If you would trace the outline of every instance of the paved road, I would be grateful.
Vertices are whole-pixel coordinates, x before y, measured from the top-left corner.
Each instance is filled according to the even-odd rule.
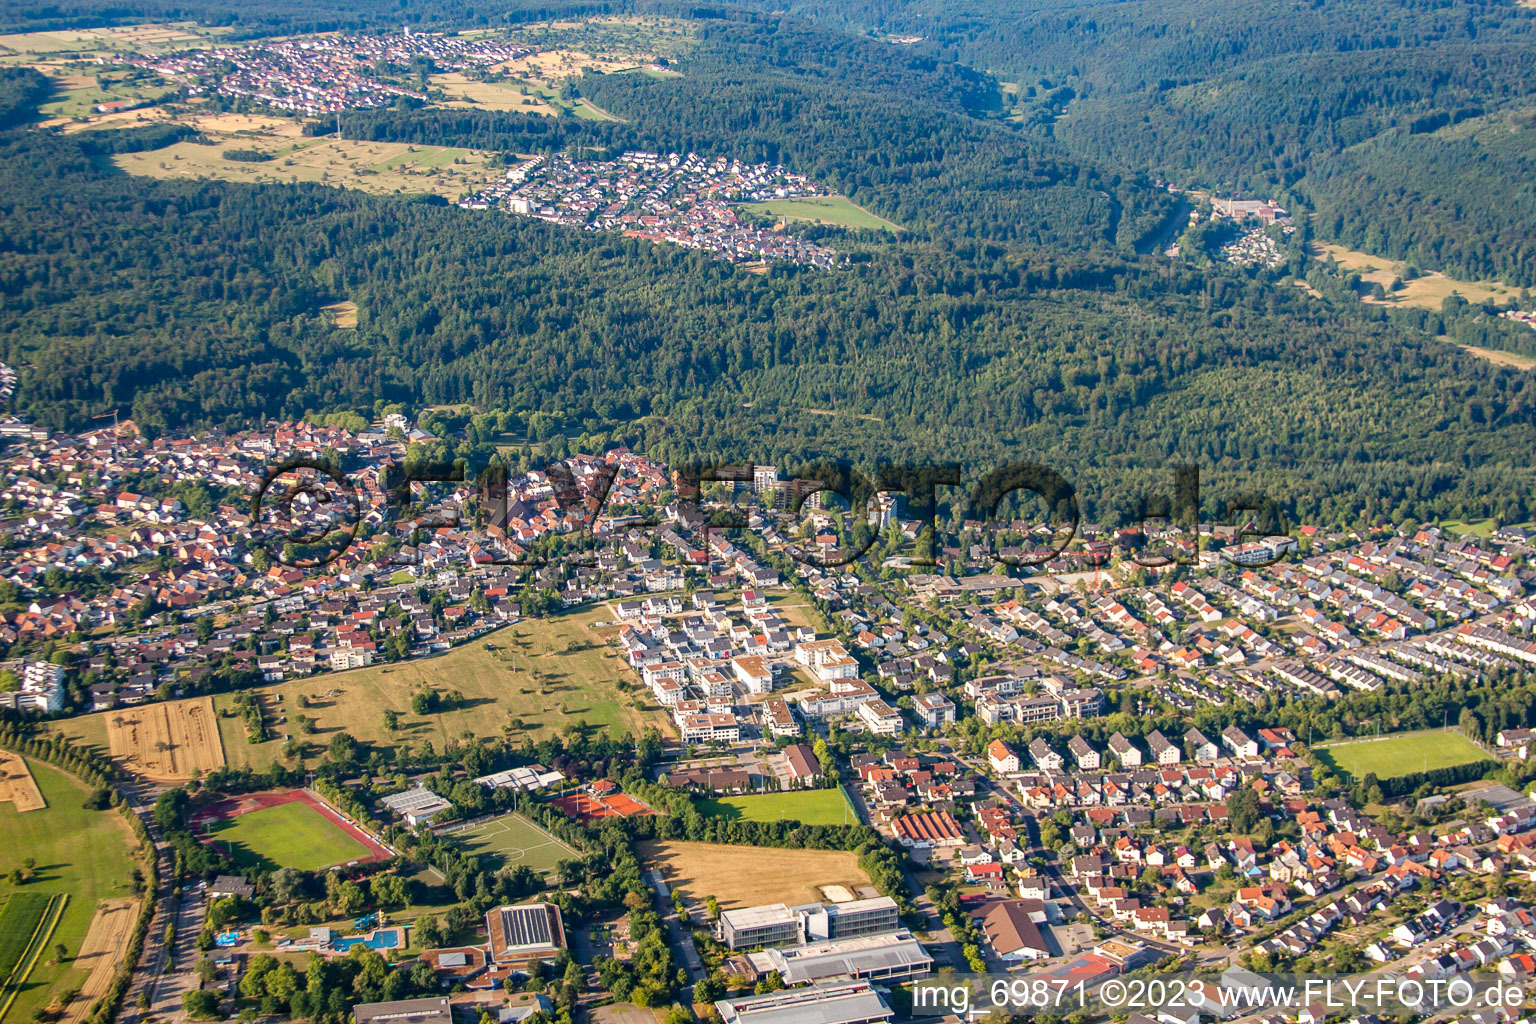
[[[653,869],[645,872],[647,880],[657,894],[658,906],[669,936],[670,945],[679,956],[688,975],[690,983],[696,983],[705,979],[706,972],[688,931],[679,920],[667,886],[659,871]]]
[[[155,846],[159,884],[154,915],[145,938],[140,957],[118,1018],[119,1024],[138,1024],[150,1017],[164,1017],[170,1015],[159,997],[161,978],[169,960],[169,953],[163,941],[165,922],[176,918],[180,910],[178,898],[172,892],[174,857],[171,847],[164,841],[153,819],[153,804],[161,790],[155,787],[124,785],[119,791],[129,803],[130,808],[144,823]],[[140,996],[146,993],[150,1001],[150,1009],[142,1012],[139,1007]],[[173,1012],[180,1014],[179,993]]]

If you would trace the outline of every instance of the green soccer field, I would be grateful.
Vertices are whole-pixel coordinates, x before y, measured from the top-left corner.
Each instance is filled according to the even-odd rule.
[[[1380,779],[1388,779],[1423,771],[1456,766],[1491,759],[1485,751],[1458,733],[1444,731],[1405,734],[1378,738],[1356,740],[1313,749],[1321,761],[1355,779],[1373,773]]]
[[[307,804],[295,802],[269,807],[212,823],[207,830],[209,836],[238,866],[266,870],[285,866],[305,870],[317,870],[370,856],[369,849]]]
[[[519,815],[509,814],[473,826],[455,834],[468,853],[485,856],[496,862],[495,869],[524,865],[542,874],[549,874],[560,861],[578,857],[577,851]]]
[[[856,825],[861,823],[839,788],[724,797],[700,802],[705,813],[735,819],[764,822],[784,820],[797,820],[806,825]]]

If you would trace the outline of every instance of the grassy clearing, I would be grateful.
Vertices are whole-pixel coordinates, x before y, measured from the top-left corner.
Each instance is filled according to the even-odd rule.
[[[212,823],[207,830],[209,836],[238,866],[263,870],[290,867],[308,871],[318,870],[370,856],[367,847],[343,831],[313,807],[297,802],[269,807]]]
[[[19,814],[9,805],[0,805],[0,881],[0,898],[64,895],[70,896],[41,956],[4,1020],[25,1022],[51,1002],[55,992],[82,984],[85,976],[70,961],[79,951],[99,900],[132,896],[131,871],[136,861],[134,837],[118,811],[87,811],[82,804],[89,790],[71,776],[47,764],[29,759],[28,766],[48,804],[48,808]],[[17,888],[2,880],[30,857],[35,863],[33,878]],[[52,963],[52,944],[63,943],[69,953],[64,964]]]
[[[323,745],[343,731],[366,743],[385,746],[431,742],[439,749],[467,733],[495,737],[506,727],[538,738],[578,724],[610,733],[638,732],[649,724],[671,735],[670,719],[641,687],[638,677],[605,641],[614,628],[595,629],[593,622],[612,620],[606,607],[545,619],[525,620],[439,656],[292,681],[260,689],[277,739],[264,744],[248,744],[237,720],[219,718],[228,764],[266,767],[276,759],[291,722],[300,713],[316,721],[310,740]],[[410,711],[411,696],[428,686],[443,694],[457,690],[464,698],[455,709],[419,717]],[[384,710],[400,713],[400,728],[391,734],[384,727]],[[229,705],[227,696],[215,702],[220,711]],[[308,709],[298,706],[301,694],[310,700]]]
[[[704,813],[731,819],[761,822],[773,822],[781,820],[797,820],[806,825],[827,825],[858,824],[859,820],[839,788],[795,791],[755,795],[732,796],[703,801]]]
[[[1435,272],[1423,272],[1422,276],[1410,281],[1405,280],[1403,288],[1395,292],[1391,288],[1393,281],[1401,276],[1407,264],[1328,243],[1314,243],[1314,255],[1321,260],[1331,257],[1345,270],[1359,273],[1363,281],[1372,284],[1380,283],[1387,293],[1385,301],[1367,297],[1364,301],[1382,304],[1439,309],[1444,299],[1457,293],[1469,302],[1476,303],[1493,300],[1505,300],[1518,294],[1518,290],[1495,281],[1463,281]]]
[[[523,864],[547,876],[560,861],[577,857],[576,851],[519,814],[509,814],[476,825],[454,835],[469,853],[486,856],[494,862],[492,871]]]
[[[1496,526],[1496,522],[1493,518],[1475,521],[1446,520],[1439,524],[1444,528],[1455,532],[1461,535],[1468,535],[1480,538],[1489,538]]]
[[[1521,370],[1527,370],[1536,369],[1536,358],[1499,350],[1494,350],[1472,345],[1460,344],[1460,348],[1497,366],[1506,367]]]
[[[1432,731],[1346,741],[1313,749],[1324,763],[1355,778],[1374,773],[1379,779],[1388,779],[1423,771],[1456,766],[1490,759],[1488,754],[1461,734],[1447,731]]]
[[[323,306],[321,311],[330,315],[335,328],[350,329],[358,327],[358,306],[352,301],[342,301]]]
[[[97,105],[113,103],[149,103],[175,91],[172,86],[153,80],[149,82],[137,82],[115,77],[109,79],[105,89],[92,78],[82,85],[71,81],[56,81],[59,90],[56,98],[40,106],[39,113],[44,119],[69,119],[97,115]]]
[[[728,909],[783,901],[792,904],[820,900],[823,886],[840,885],[854,891],[870,882],[858,866],[855,852],[766,848],[677,841],[640,843],[640,852],[648,867],[659,868],[668,885],[700,901],[713,894],[723,908]]]
[[[207,134],[209,143],[186,141],[156,151],[119,155],[113,159],[124,172],[160,178],[205,178],[252,183],[284,183],[313,182],[379,194],[435,194],[452,200],[487,184],[497,176],[496,170],[486,166],[489,154],[469,149],[328,139],[298,145],[290,135],[273,132],[213,132]],[[226,160],[222,154],[229,149],[253,149],[274,154],[273,159],[259,162]]]
[[[461,73],[456,72],[432,76],[431,85],[441,89],[447,98],[440,105],[457,108],[468,108],[541,114],[555,116],[560,110],[544,98],[544,90],[518,80],[505,80],[492,82],[471,80]]]
[[[894,233],[902,230],[898,225],[875,215],[841,196],[775,200],[758,203],[742,204],[741,208],[748,212],[764,212],[777,217],[856,229],[882,230]]]

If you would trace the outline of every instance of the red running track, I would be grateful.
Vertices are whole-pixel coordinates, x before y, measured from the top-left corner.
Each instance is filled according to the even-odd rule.
[[[362,862],[375,862],[391,858],[394,854],[366,832],[342,817],[307,790],[293,789],[239,795],[225,799],[198,810],[192,821],[194,829],[202,829],[209,823],[288,803],[305,803],[345,833],[364,845],[369,851],[369,856],[357,859]],[[204,835],[203,840],[211,844],[214,840]]]

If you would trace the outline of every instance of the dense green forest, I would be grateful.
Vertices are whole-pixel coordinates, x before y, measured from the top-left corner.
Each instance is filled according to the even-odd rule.
[[[1214,491],[1261,486],[1307,517],[1497,513],[1513,522],[1527,517],[1536,379],[1489,367],[1425,335],[1235,273],[1161,269],[1127,260],[1032,256],[996,243],[939,241],[870,249],[868,262],[837,274],[782,268],[757,278],[701,254],[506,217],[314,186],[249,186],[125,178],[102,159],[100,144],[137,145],[139,130],[66,136],[14,133],[0,150],[0,332],[5,360],[22,369],[19,407],[50,426],[78,426],[99,410],[125,404],[150,429],[371,406],[377,398],[418,403],[472,402],[541,417],[569,435],[603,433],[675,459],[686,454],[778,460],[827,453],[862,458],[961,460],[980,472],[1005,459],[1042,458],[1077,482],[1088,514],[1108,514],[1162,479],[1168,460],[1199,460]],[[319,307],[341,297],[358,302],[362,322],[353,332],[334,329]]]
[[[828,454],[872,461],[958,461],[976,475],[1008,460],[1044,460],[1077,483],[1085,514],[1110,521],[1132,509],[1146,487],[1164,488],[1170,462],[1199,462],[1211,497],[1262,489],[1304,518],[1347,523],[1374,516],[1531,518],[1529,453],[1536,438],[1536,378],[1479,361],[1431,335],[1482,330],[1479,310],[1413,319],[1343,297],[1316,299],[1278,279],[1303,269],[1297,245],[1280,273],[1173,264],[1136,254],[1174,209],[1163,192],[998,120],[1006,104],[992,79],[921,48],[904,50],[772,18],[705,21],[678,77],[586,76],[574,86],[622,122],[467,111],[380,111],[343,118],[347,137],[464,144],[512,152],[659,148],[785,161],[910,229],[895,238],[819,229],[857,259],[836,273],[777,265],[761,277],[690,251],[415,199],[378,197],[317,185],[250,185],[125,177],[109,162],[111,153],[162,147],[194,131],[174,124],[65,136],[13,127],[0,138],[0,357],[21,371],[17,408],[52,428],[81,427],[102,411],[123,408],[150,432],[373,407],[376,401],[479,404],[547,437],[627,442],[667,459],[727,457],[786,462]],[[1396,127],[1414,138],[1477,129],[1488,113]],[[359,327],[338,330],[320,307],[346,298],[359,306]],[[36,83],[0,78],[19,120]],[[1451,84],[1425,101],[1462,101]],[[1342,210],[1332,231],[1358,230]]]
[[[1536,10],[1515,3],[1438,0],[1388,4],[1370,0],[1273,4],[1256,0],[1147,0],[1135,4],[1063,0],[897,2],[798,0],[789,9],[837,27],[926,36],[920,48],[965,61],[1018,85],[1011,116],[1029,132],[1058,138],[1075,160],[1155,174],[1181,185],[1282,196],[1290,203],[1322,212],[1321,234],[1392,258],[1413,260],[1453,274],[1536,285],[1536,253],[1528,239],[1536,214],[1532,119],[1536,106]]]
[[[1372,0],[1148,0],[1128,4],[1111,0],[789,0],[775,0],[766,7],[789,10],[839,28],[923,36],[926,44],[1006,79],[1029,83],[1041,78],[1080,82],[1079,92],[1132,92],[1194,82],[1273,57],[1425,48],[1488,40],[1530,38],[1532,17],[1511,0],[1408,0],[1389,4]]]
[[[38,105],[45,100],[52,90],[51,83],[44,75],[30,68],[0,68],[0,129],[15,127],[33,116]]]

